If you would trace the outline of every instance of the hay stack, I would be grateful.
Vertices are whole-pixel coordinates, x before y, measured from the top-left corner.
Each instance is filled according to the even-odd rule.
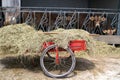
[[[23,54],[27,51],[29,51],[29,53],[35,53],[39,51],[43,43],[43,42],[52,41],[59,46],[65,48],[68,46],[69,42],[69,41],[74,40],[78,40],[82,39],[86,40],[87,44],[87,51],[84,53],[89,53],[94,54],[92,53],[98,54],[105,53],[103,54],[108,54],[114,51],[115,51],[115,47],[105,44],[107,43],[96,41],[90,36],[89,37],[89,33],[86,31],[78,29],[68,29],[70,30],[58,29],[50,32],[53,33],[58,33],[56,34],[45,34],[41,31],[37,31],[33,28],[32,27],[25,24],[15,24],[17,25],[12,25],[6,26],[0,29],[0,54]]]
[[[19,53],[19,54],[23,53],[27,50],[31,51],[32,52],[38,51],[39,50],[39,46],[41,42],[40,43],[40,38],[38,34],[34,29],[34,28],[31,27],[25,24],[14,24],[16,25],[12,25],[4,26],[4,27],[0,29],[0,54],[14,54]]]
[[[54,42],[58,45],[64,48],[67,48],[69,41],[74,40],[79,40],[83,39],[86,40],[87,44],[87,49],[91,51],[93,48],[94,46],[95,48],[94,43],[95,45],[93,38],[88,35],[90,34],[86,31],[79,29],[71,29],[67,30],[61,29],[56,30],[51,32],[59,32],[59,34],[54,34],[53,37],[54,38],[53,42]]]
[[[108,45],[104,42],[96,41],[97,40],[93,39],[92,35],[91,37],[88,32],[80,29],[71,29],[67,30],[61,29],[56,30],[51,32],[62,32],[53,36],[54,40],[52,41],[54,42],[60,46],[64,48],[66,48],[69,42],[69,41],[73,40],[77,40],[75,39],[80,40],[82,39],[86,41],[87,45],[87,51],[83,53],[96,54],[106,54],[113,53],[115,51],[115,47]]]

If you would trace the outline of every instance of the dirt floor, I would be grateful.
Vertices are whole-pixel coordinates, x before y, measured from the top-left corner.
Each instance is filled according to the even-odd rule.
[[[76,58],[77,60],[76,67],[73,73],[72,73],[68,76],[66,78],[62,78],[58,79],[59,80],[120,80],[120,58],[114,57],[102,57],[96,58],[91,57],[87,58]],[[18,59],[20,58],[14,57],[0,57],[0,80],[57,80],[56,78],[51,78],[44,75],[39,65],[39,57],[37,57],[33,60],[35,61],[37,61],[34,64],[31,62],[32,60],[26,61],[22,61],[25,63],[20,63],[22,62]]]

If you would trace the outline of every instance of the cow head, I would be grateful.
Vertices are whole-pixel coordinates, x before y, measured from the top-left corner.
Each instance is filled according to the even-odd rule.
[[[109,28],[111,29],[103,30],[103,33],[108,35],[112,35],[118,30],[116,28],[112,29],[113,28]]]
[[[92,15],[91,15],[89,19],[90,21],[94,21],[95,25],[95,27],[100,27],[101,22],[107,21],[106,20],[106,16],[104,14],[104,16]]]
[[[13,10],[16,10],[14,11],[8,11],[7,13],[7,8],[5,14],[4,12],[5,18],[4,25],[14,24],[17,23],[17,17],[19,17],[20,13],[19,8]]]

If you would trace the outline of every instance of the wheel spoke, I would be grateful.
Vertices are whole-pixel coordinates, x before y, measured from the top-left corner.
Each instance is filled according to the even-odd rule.
[[[61,68],[66,69],[70,68],[69,67],[65,65],[62,65],[61,63]]]
[[[70,63],[66,63],[66,65],[71,66],[71,64]]]
[[[44,59],[44,62],[49,62],[50,63],[55,61],[51,59],[50,59]]]
[[[54,69],[53,66],[49,66],[48,69],[50,71]]]
[[[56,59],[49,54],[49,53],[46,53],[48,57],[52,60]]]

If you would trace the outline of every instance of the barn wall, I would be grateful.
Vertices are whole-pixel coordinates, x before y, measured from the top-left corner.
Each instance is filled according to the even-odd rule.
[[[20,7],[21,5],[21,1],[19,0],[2,0],[2,7]]]
[[[88,4],[89,8],[106,8],[113,9],[117,9],[118,7],[119,0],[89,0]]]
[[[30,7],[71,7],[80,8],[84,8],[88,7],[88,0],[22,0],[22,6],[27,7],[25,6]]]
[[[0,1],[0,8],[2,5],[1,0]]]
[[[22,6],[27,7],[68,7],[83,8],[104,8],[117,9],[118,7],[119,0],[21,0],[22,2]]]

